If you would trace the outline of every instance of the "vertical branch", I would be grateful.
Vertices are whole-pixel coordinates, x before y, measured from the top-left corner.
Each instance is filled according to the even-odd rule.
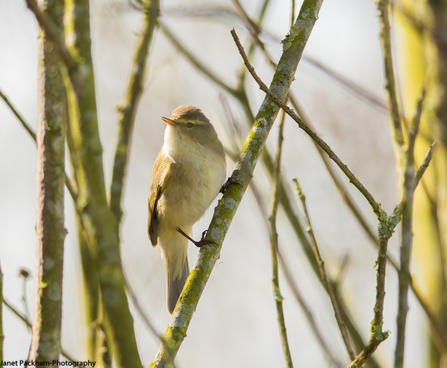
[[[400,255],[399,290],[397,325],[397,338],[395,354],[395,368],[403,368],[404,356],[406,321],[408,306],[408,290],[411,283],[410,266],[411,253],[413,236],[412,231],[412,226],[413,198],[415,186],[414,151],[414,144],[419,124],[422,107],[423,96],[419,101],[416,113],[411,125],[408,129],[406,143],[403,134],[396,93],[396,86],[393,68],[391,46],[390,26],[388,9],[389,5],[389,0],[378,0],[377,4],[380,23],[380,36],[384,61],[385,81],[386,79],[385,89],[392,122],[392,128],[394,141],[396,145],[402,184],[402,199],[399,210],[402,217],[402,231]]]
[[[271,215],[269,219],[270,246],[271,250],[272,266],[272,273],[273,293],[277,311],[278,322],[283,350],[285,360],[288,368],[293,368],[293,364],[288,342],[285,320],[282,302],[283,298],[280,291],[278,269],[278,236],[276,224],[277,215],[279,203],[280,184],[281,162],[284,123],[285,119],[284,110],[281,115],[281,120],[279,126],[277,152],[275,160],[275,168],[273,184],[273,201]]]
[[[387,260],[386,255],[389,238],[381,238],[379,244],[378,258],[376,264],[377,269],[376,284],[376,300],[374,308],[374,318],[372,322],[370,339],[364,349],[359,353],[354,361],[350,364],[348,368],[355,368],[363,366],[375,351],[382,341],[388,338],[390,332],[382,330],[383,322],[383,310],[385,294],[385,282],[386,264]]]
[[[125,174],[129,153],[129,146],[139,100],[142,95],[148,55],[154,32],[160,12],[160,5],[159,0],[147,0],[144,5],[144,22],[139,36],[137,40],[137,45],[131,75],[123,104],[118,108],[119,114],[118,142],[116,147],[111,187],[110,190],[110,208],[115,218],[118,230],[122,218],[121,201]]]
[[[66,121],[67,114],[65,89],[60,71],[59,56],[54,49],[52,41],[42,29],[39,36],[39,104],[37,138],[37,218],[36,222],[37,248],[36,294],[31,346],[28,359],[40,362],[58,360],[61,350],[62,287],[63,249],[66,232],[64,225],[64,185],[65,179],[64,160]],[[57,0],[49,0],[42,3],[43,11],[53,22],[58,30],[58,38],[63,39],[63,24],[64,2]]]
[[[408,309],[408,295],[409,285],[411,284],[410,263],[413,241],[413,200],[416,181],[414,163],[414,151],[415,139],[418,131],[424,95],[418,102],[416,113],[407,132],[407,141],[403,148],[401,163],[402,199],[400,206],[400,210],[402,217],[400,260],[399,285],[398,313],[397,318],[397,339],[395,353],[395,368],[403,368],[404,359],[406,321]]]
[[[353,350],[351,344],[346,326],[341,316],[339,306],[332,287],[327,276],[325,268],[313,230],[310,220],[310,217],[307,208],[305,195],[303,194],[298,182],[297,179],[293,179],[294,183],[295,183],[298,196],[301,201],[305,218],[306,219],[307,231],[311,240],[316,258],[318,262],[320,272],[320,276],[322,283],[326,290],[330,298],[336,320],[351,361],[355,359],[355,355]]]
[[[402,127],[397,98],[395,78],[393,68],[391,48],[390,25],[388,8],[389,6],[389,0],[377,0],[377,5],[380,24],[380,36],[382,48],[382,52],[384,61],[385,85],[385,89],[387,101],[392,123],[392,129],[394,140],[398,148],[402,146],[404,142]]]
[[[80,189],[80,193],[73,199],[76,210],[76,221],[83,279],[84,305],[86,328],[86,339],[88,358],[97,362],[98,366],[103,362],[111,360],[111,352],[106,348],[99,346],[99,339],[98,334],[102,329],[101,311],[102,305],[100,298],[99,273],[96,261],[97,253],[94,247],[95,241],[93,236],[94,232],[92,228],[91,219],[92,215],[88,215],[89,207],[83,206],[81,201],[89,195],[84,184],[85,176],[80,159],[79,154],[75,149],[72,134],[71,124],[69,119],[67,133],[67,146],[69,150],[71,164],[73,169],[74,177]]]
[[[73,42],[69,49],[79,62],[76,68],[69,70],[70,88],[70,126],[74,149],[80,164],[77,177],[81,203],[88,203],[83,208],[84,222],[94,257],[94,262],[98,270],[98,277],[101,294],[102,310],[107,341],[112,351],[117,367],[141,367],[133,324],[125,291],[125,284],[122,269],[118,233],[114,217],[108,207],[104,179],[102,155],[102,146],[99,138],[96,105],[93,67],[91,56],[90,21],[89,0],[69,0],[68,8],[69,12],[67,27]]]
[[[292,0],[291,3],[291,25],[293,25],[295,17],[295,0]]]

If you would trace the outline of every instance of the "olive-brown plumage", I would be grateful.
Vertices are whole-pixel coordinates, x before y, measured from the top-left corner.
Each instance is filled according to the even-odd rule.
[[[169,118],[161,118],[167,123],[164,138],[164,142],[155,162],[153,170],[148,205],[149,212],[148,227],[148,234],[153,246],[160,245],[163,251],[166,264],[167,288],[167,303],[168,311],[172,314],[189,272],[187,253],[188,240],[175,229],[179,228],[191,236],[193,224],[200,219],[217,195],[225,179],[226,173],[226,165],[223,147],[212,125],[200,109],[192,106],[180,106],[173,110]]]

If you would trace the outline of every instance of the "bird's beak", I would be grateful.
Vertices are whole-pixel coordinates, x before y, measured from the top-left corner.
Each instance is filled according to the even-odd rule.
[[[177,125],[175,121],[171,119],[165,117],[161,117],[162,120],[166,122],[166,123],[174,126]]]

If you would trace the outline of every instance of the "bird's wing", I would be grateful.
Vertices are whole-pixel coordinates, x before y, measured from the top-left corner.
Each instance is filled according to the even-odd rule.
[[[153,170],[152,179],[148,201],[148,211],[149,215],[148,220],[148,234],[152,244],[155,247],[158,243],[158,214],[157,205],[160,198],[162,196],[163,188],[168,178],[169,174],[169,170],[171,162],[165,155],[160,152],[155,162]]]

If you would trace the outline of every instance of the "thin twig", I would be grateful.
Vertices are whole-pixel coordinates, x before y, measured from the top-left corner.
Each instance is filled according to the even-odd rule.
[[[162,31],[174,45],[179,51],[181,51],[184,56],[188,58],[188,59],[193,65],[204,73],[219,86],[230,94],[237,98],[239,92],[235,89],[229,86],[218,77],[212,72],[188,50],[182,45],[168,28],[164,24],[160,22],[160,28]]]
[[[14,106],[4,94],[0,89],[0,96],[4,101],[23,126],[27,131],[34,141],[36,141],[36,134],[34,131],[24,119],[18,111]]]
[[[245,26],[252,37],[252,41],[248,47],[248,57],[250,58],[255,50],[256,45],[258,45],[268,57],[269,61],[271,58],[259,37],[259,35],[261,32],[261,27],[265,17],[266,11],[271,0],[264,0],[263,4],[259,13],[257,22],[251,19],[240,2],[239,0],[232,0],[238,10],[238,16]],[[238,74],[238,88],[245,91],[245,80],[247,72],[246,68],[243,65],[241,70]],[[276,64],[274,67],[276,68]]]
[[[283,308],[283,298],[281,294],[279,285],[278,262],[278,235],[276,226],[276,222],[279,203],[281,162],[284,124],[285,118],[285,113],[282,111],[279,127],[277,150],[275,162],[275,168],[273,182],[273,199],[271,215],[269,219],[270,246],[271,250],[272,266],[272,272],[273,294],[276,306],[278,322],[285,361],[288,368],[293,368],[293,363],[289,347],[286,328],[285,319]]]
[[[302,245],[306,255],[316,274],[319,274],[318,266],[311,248],[310,244],[305,236],[297,216],[292,208],[288,194],[284,182],[282,182],[281,195],[281,203],[289,219],[296,234],[300,240],[300,244]],[[350,317],[344,308],[343,311],[345,318],[349,323],[348,324],[351,334],[355,337],[356,345],[359,350],[366,346]],[[273,168],[273,163],[267,149],[265,147],[264,149],[263,161],[272,176]]]
[[[360,85],[346,78],[310,56],[303,55],[302,59],[325,74],[331,79],[336,82],[345,89],[359,98],[365,101],[384,112],[388,112],[385,102],[377,97]],[[243,22],[251,36],[254,38],[254,44],[258,45],[267,57],[270,64],[273,68],[276,68],[276,64],[272,59],[270,55],[267,51],[264,44],[259,38],[264,32],[262,31],[260,23],[258,23],[257,28],[261,31],[257,34],[250,25],[254,21],[247,16],[245,11],[245,16],[240,17],[241,21]],[[252,46],[251,44],[247,53],[249,59],[252,52]],[[277,44],[279,41],[276,37],[269,35]]]
[[[302,191],[296,178],[293,179],[296,186],[297,193],[302,205],[304,214],[306,221],[307,226],[306,230],[308,233],[312,243],[315,256],[318,262],[320,273],[321,281],[327,292],[330,298],[336,320],[345,345],[351,360],[355,360],[355,354],[352,348],[350,340],[349,335],[344,322],[341,316],[338,304],[336,299],[331,285],[328,279],[324,265],[314,233],[312,227],[309,214],[307,208],[306,202],[306,198]]]
[[[402,368],[404,360],[405,336],[408,307],[408,290],[411,283],[410,264],[413,241],[413,201],[415,184],[414,163],[414,149],[415,141],[419,127],[422,110],[422,105],[425,93],[423,92],[421,97],[418,102],[415,116],[410,126],[407,131],[407,142],[402,147],[400,163],[402,188],[402,199],[400,205],[400,211],[402,215],[400,258],[399,289],[397,323],[397,336],[395,354],[395,368]]]
[[[20,319],[25,323],[27,327],[32,328],[32,324],[28,319],[28,318],[19,312],[17,308],[16,308],[10,303],[6,300],[3,297],[3,304],[9,309]],[[71,356],[62,348],[61,350],[61,354],[68,360],[72,362],[77,362],[77,360],[76,360]]]
[[[433,150],[436,144],[435,140],[430,146],[428,151],[423,161],[417,171],[414,178],[415,182],[415,188],[417,187],[421,179],[429,165],[431,161],[432,157]]]
[[[362,86],[348,79],[342,75],[331,69],[319,61],[307,55],[302,59],[325,74],[331,79],[346,90],[351,93],[358,98],[363,100],[379,110],[386,113],[388,112],[385,102],[381,99],[377,97],[369,91]]]
[[[25,120],[15,107],[3,93],[4,92],[0,91],[0,96],[5,102],[10,109],[17,118],[22,125],[34,141],[36,143],[36,133],[31,127]],[[77,190],[75,185],[70,178],[66,172],[65,175],[65,184],[71,196],[75,203],[77,200]]]
[[[291,26],[293,26],[295,18],[295,0],[292,0],[291,3],[292,3],[291,6]]]
[[[124,277],[125,279],[127,292],[131,299],[133,304],[137,310],[138,313],[143,320],[146,326],[157,339],[166,346],[168,346],[166,341],[163,336],[158,333],[153,324],[146,315],[143,309],[140,304],[136,295],[129,283],[126,275],[124,272]],[[169,363],[172,364],[172,368],[175,368],[175,365],[173,361],[172,355]]]
[[[356,358],[347,368],[355,368],[363,366],[375,351],[382,341],[388,338],[390,332],[382,330],[383,322],[383,310],[385,294],[385,279],[387,258],[386,258],[388,242],[389,238],[381,238],[379,245],[378,257],[376,263],[377,268],[376,281],[376,300],[374,308],[374,317],[371,328],[371,336],[369,341],[365,348],[358,354]]]
[[[356,207],[351,197],[337,177],[330,166],[326,155],[322,155],[323,151],[318,147],[318,150],[329,173],[347,206],[349,207],[357,220],[365,231],[374,246],[378,249],[378,241],[372,230]],[[416,298],[420,304],[433,328],[438,337],[438,341],[442,343],[444,348],[447,349],[447,331],[444,329],[442,324],[433,312],[421,293],[414,287],[412,282],[410,286]],[[415,190],[417,187],[420,180],[431,162],[433,149],[435,145],[434,141],[428,151],[422,163],[416,173],[415,178]],[[312,126],[304,114],[300,106],[289,92],[289,99],[292,105],[306,124],[312,128]],[[398,264],[387,254],[388,261],[399,274],[400,270]]]
[[[257,75],[253,67],[250,63],[235,31],[233,29],[231,33],[241,55],[248,70],[263,91],[281,108],[298,123],[299,127],[305,131],[329,156],[345,174],[353,185],[361,192],[371,206],[374,212],[378,216],[380,216],[380,210],[378,204],[370,193],[356,177],[324,141],[314,132],[307,126],[304,123],[297,114],[275,96]]]
[[[368,224],[366,220],[358,208],[353,199],[342,182],[334,171],[331,165],[330,160],[323,150],[318,145],[315,141],[312,141],[317,149],[318,152],[327,170],[333,181],[343,200],[359,223],[369,238],[374,244],[377,248],[378,243],[376,234]],[[294,98],[292,94],[289,94],[289,99],[293,107],[297,113],[303,121],[310,129],[315,130],[314,128],[296,99]]]
[[[401,121],[397,99],[395,78],[393,68],[391,45],[390,28],[388,8],[389,6],[389,0],[378,0],[377,3],[378,12],[380,23],[380,35],[385,71],[385,89],[387,101],[392,123],[392,129],[394,140],[398,148],[402,147],[404,143],[404,140]]]
[[[280,265],[288,285],[301,308],[304,313],[313,332],[322,349],[335,366],[341,367],[341,364],[335,359],[317,326],[312,314],[311,310],[306,303],[294,279],[287,263],[282,255],[281,248],[278,241],[278,257]],[[265,222],[266,228],[269,229],[269,217],[266,208],[264,197],[261,193],[255,181],[252,179],[249,185],[256,202],[259,210]],[[236,162],[239,154],[226,150],[227,155],[234,161]],[[363,343],[361,349],[366,345]]]

